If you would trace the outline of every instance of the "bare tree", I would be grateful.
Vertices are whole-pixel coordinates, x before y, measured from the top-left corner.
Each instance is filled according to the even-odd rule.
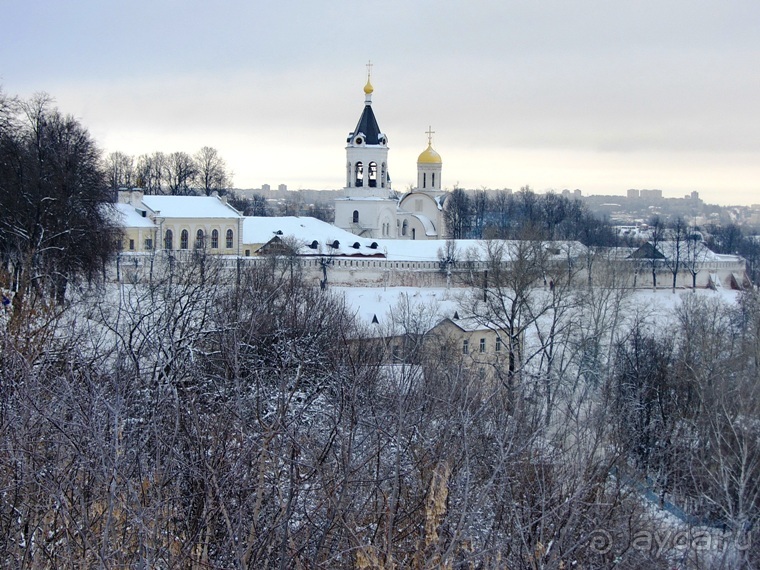
[[[696,291],[697,277],[702,267],[703,262],[706,260],[710,252],[702,240],[700,234],[692,227],[685,237],[683,264],[691,277],[692,285],[692,291]]]
[[[483,323],[497,331],[507,352],[507,367],[505,371],[497,370],[507,390],[509,405],[516,404],[521,372],[526,360],[533,356],[524,354],[523,340],[527,329],[550,309],[551,303],[538,287],[544,280],[547,269],[548,253],[540,240],[521,240],[517,241],[484,241],[484,254],[471,252],[467,263],[471,268],[466,277],[467,282],[474,290],[467,307],[468,312]]]
[[[672,286],[673,293],[675,292],[678,274],[683,266],[687,247],[688,237],[688,228],[682,217],[677,217],[665,231],[665,235],[670,239],[662,242],[667,248],[667,254],[664,260],[665,264],[673,275]]]
[[[650,268],[652,277],[652,286],[655,291],[657,288],[657,272],[661,265],[664,257],[659,249],[660,245],[664,238],[665,234],[665,226],[663,221],[659,216],[655,216],[649,220],[650,236],[649,243],[651,246],[651,254],[645,258]]]
[[[134,184],[136,180],[135,166],[133,157],[117,151],[111,153],[106,157],[105,162],[104,169],[108,178],[109,187],[113,190],[117,190],[120,188],[131,188]]]
[[[230,177],[226,163],[215,148],[205,146],[196,153],[194,159],[197,169],[197,179],[200,187],[207,196],[210,196],[214,191],[221,192],[228,190],[231,183]]]
[[[156,152],[152,154],[144,154],[139,157],[137,161],[137,167],[136,182],[137,186],[143,188],[146,194],[162,194],[164,189],[164,181],[166,178],[167,166],[167,158],[165,154],[161,152]]]
[[[455,188],[446,198],[444,206],[444,211],[445,225],[448,238],[459,239],[469,237],[471,222],[471,202],[469,197],[465,191],[459,188]]]
[[[164,174],[167,187],[170,195],[187,195],[191,193],[193,185],[199,172],[197,165],[192,157],[188,154],[184,152],[173,152],[167,156],[166,167]]]

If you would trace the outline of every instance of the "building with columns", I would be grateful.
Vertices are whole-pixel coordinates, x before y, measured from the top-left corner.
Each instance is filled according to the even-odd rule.
[[[428,146],[417,158],[417,187],[399,198],[392,190],[388,164],[389,147],[387,135],[380,130],[372,106],[373,87],[369,73],[364,89],[365,99],[363,110],[355,129],[348,135],[346,149],[346,185],[344,189],[344,196],[335,200],[335,226],[366,238],[397,239],[440,239],[446,237],[444,214],[446,192],[442,190],[442,159],[432,146],[432,130],[428,129]]]

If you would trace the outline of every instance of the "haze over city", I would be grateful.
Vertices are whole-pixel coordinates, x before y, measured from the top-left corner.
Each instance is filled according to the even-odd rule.
[[[289,188],[337,189],[344,185],[345,137],[355,126],[363,105],[367,61],[372,60],[373,105],[380,127],[389,137],[391,174],[395,190],[404,190],[414,183],[416,156],[426,147],[428,126],[434,130],[433,144],[444,160],[443,186],[552,189],[578,188],[587,194],[624,194],[628,188],[659,188],[667,198],[697,191],[705,201],[723,204],[757,204],[760,185],[760,82],[753,70],[760,51],[757,29],[760,3],[742,0],[731,2],[643,1],[633,4],[580,1],[440,3],[391,1],[380,4],[348,2],[315,3],[297,0],[274,3],[254,2],[60,2],[7,3],[1,23],[0,86],[5,93],[26,98],[42,90],[52,95],[61,110],[80,118],[106,153],[194,152],[205,145],[217,148],[232,170],[235,187],[287,184]]]

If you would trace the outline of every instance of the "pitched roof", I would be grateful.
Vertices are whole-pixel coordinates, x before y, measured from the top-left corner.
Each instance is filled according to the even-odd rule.
[[[142,197],[142,203],[155,212],[159,212],[160,217],[165,218],[241,218],[242,214],[218,197],[214,196],[163,196],[151,195]]]
[[[385,251],[388,259],[395,261],[440,261],[440,252],[447,252],[447,239],[421,240],[378,239],[379,251]],[[486,261],[495,256],[500,256],[505,262],[517,257],[521,242],[514,240],[490,240],[459,239],[454,241],[457,261]],[[585,251],[585,247],[580,242],[572,241],[549,241],[541,243],[551,259],[565,260],[569,256],[574,258],[580,255]]]
[[[109,210],[109,215],[112,215],[114,222],[123,228],[155,228],[156,226],[149,217],[145,216],[132,205],[123,203],[115,203],[113,210]]]
[[[371,145],[376,145],[380,144],[381,135],[382,135],[373,111],[371,105],[367,104],[364,109],[357,125],[353,132],[348,135],[347,142],[351,142],[354,136],[359,133],[363,133],[366,139],[366,144]]]
[[[656,248],[651,242],[647,242],[630,254],[629,258],[650,259],[660,259],[673,260],[679,257],[682,261],[689,257],[698,261],[738,261],[741,257],[733,255],[722,256],[713,252],[701,241],[697,241],[690,245],[685,239],[679,242],[672,240],[659,241]],[[720,258],[725,256],[725,260]]]
[[[447,317],[437,323],[428,333],[438,332],[435,330],[446,325],[452,325],[458,328],[464,332],[489,331],[497,331],[500,327],[492,323],[473,317],[467,317],[455,319]]]
[[[364,238],[312,217],[286,216],[282,217],[244,217],[242,235],[243,243],[249,245],[269,243],[274,238],[284,239],[298,246],[296,254],[303,255],[375,256],[383,257],[383,252],[377,245],[377,241]]]

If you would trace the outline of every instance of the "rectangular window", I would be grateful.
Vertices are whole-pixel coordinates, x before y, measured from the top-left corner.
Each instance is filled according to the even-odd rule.
[[[483,353],[486,351],[486,341],[485,337],[480,339],[479,350],[482,354]]]
[[[501,338],[497,336],[496,341],[495,350],[496,352],[500,352],[501,351],[502,343]]]
[[[464,340],[463,342],[462,353],[465,354],[469,354],[469,342],[468,340]]]
[[[144,249],[147,251],[149,251],[153,249],[153,243],[151,238],[146,238],[144,241]]]
[[[129,242],[129,250],[134,251],[135,249],[135,241],[134,239],[130,239]]]

